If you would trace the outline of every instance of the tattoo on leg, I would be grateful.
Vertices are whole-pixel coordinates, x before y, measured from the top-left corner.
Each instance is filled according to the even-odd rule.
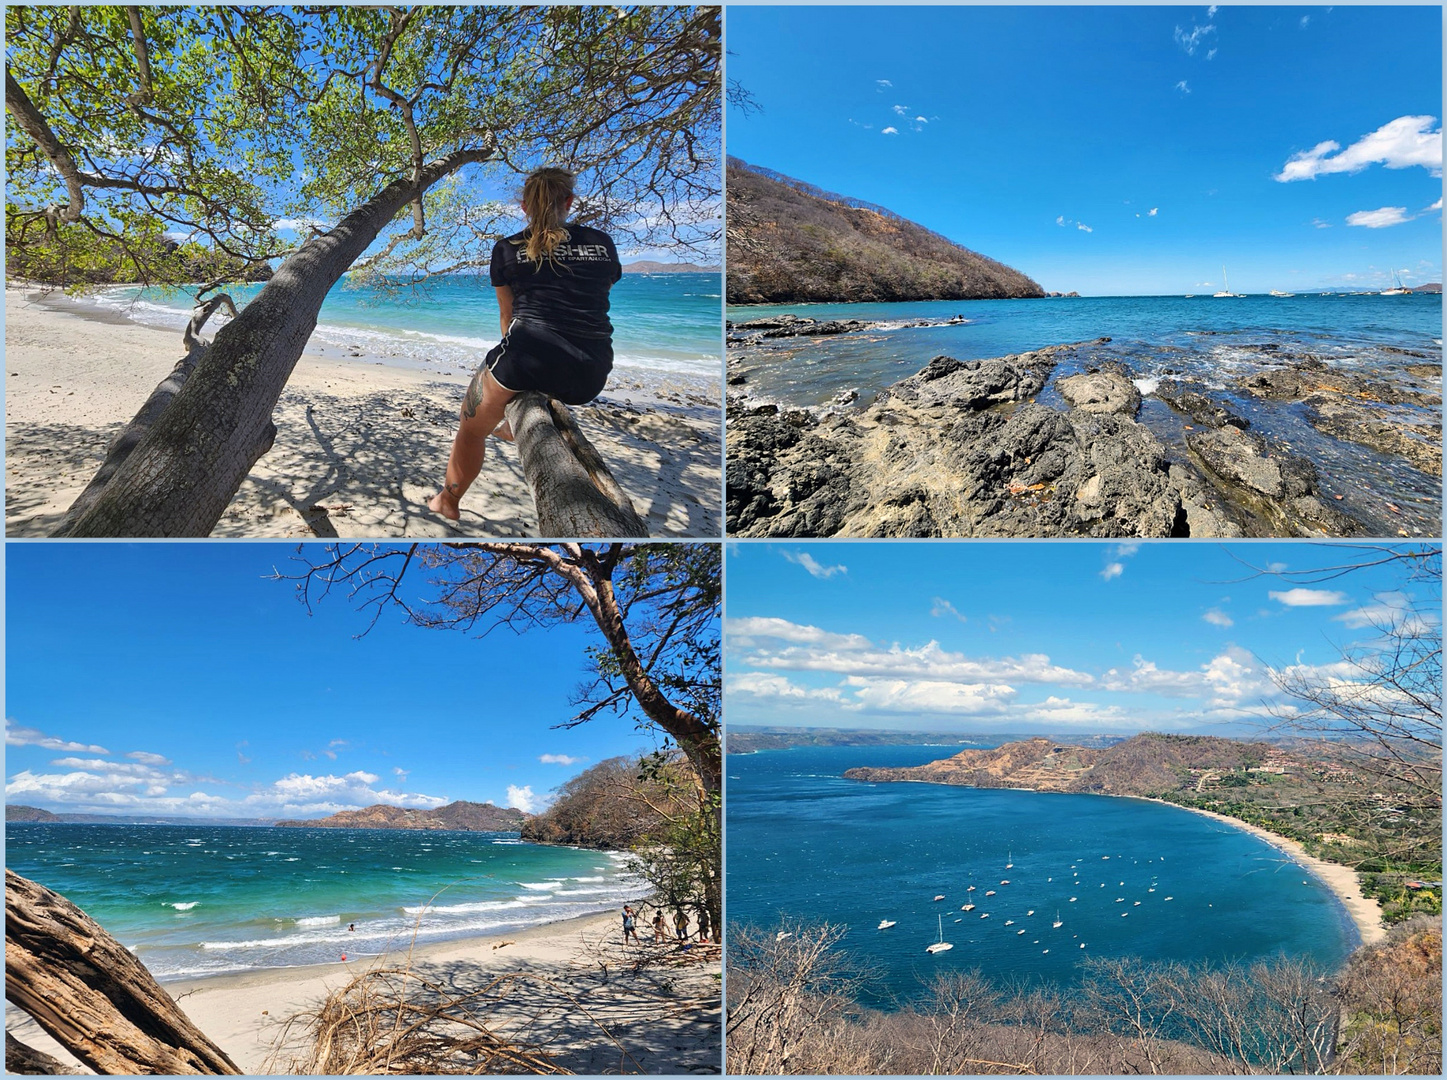
[[[455,496],[460,496],[462,487],[460,483],[449,483],[445,485],[447,490]]]
[[[482,368],[475,374],[468,387],[463,404],[463,414],[465,418],[472,419],[481,403],[483,396],[483,383],[486,369]]]

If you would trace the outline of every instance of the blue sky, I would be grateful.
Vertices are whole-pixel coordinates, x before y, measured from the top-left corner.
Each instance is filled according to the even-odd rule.
[[[556,786],[602,758],[653,749],[629,719],[600,718],[568,732],[550,729],[574,714],[569,695],[587,674],[583,646],[598,639],[581,625],[518,635],[502,630],[480,640],[460,633],[407,627],[391,612],[364,638],[365,619],[338,594],[307,613],[290,583],[268,580],[275,567],[291,573],[295,545],[240,543],[92,544],[6,544],[6,800],[53,810],[225,817],[310,817],[380,802],[425,808],[460,799],[539,809]]]
[[[1385,287],[1395,270],[1408,286],[1441,280],[1442,14],[1438,7],[1074,7],[740,7],[727,10],[728,75],[754,95],[758,112],[728,112],[728,153],[839,193],[872,201],[1027,273],[1047,289],[1095,295],[1197,293],[1221,288],[1223,264],[1232,292]]]
[[[1367,551],[1312,543],[1157,543],[1035,542],[910,543],[871,541],[818,544],[729,544],[726,572],[726,715],[728,724],[879,728],[939,732],[1136,732],[1141,730],[1241,734],[1259,731],[1264,706],[1291,707],[1274,687],[1272,671],[1354,679],[1341,650],[1377,640],[1382,622],[1415,617],[1440,625],[1441,598],[1429,583],[1408,581],[1399,567],[1361,570],[1324,582],[1254,574],[1253,567],[1289,572],[1355,562]]]

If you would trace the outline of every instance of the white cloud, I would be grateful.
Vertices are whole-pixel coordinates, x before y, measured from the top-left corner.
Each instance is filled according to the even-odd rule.
[[[1226,628],[1232,627],[1234,622],[1229,615],[1216,608],[1212,608],[1205,612],[1202,616],[1203,621],[1215,626]]]
[[[1158,215],[1158,207],[1153,207],[1147,211],[1147,216],[1154,217]]]
[[[585,760],[584,758],[561,754],[542,754],[538,759],[540,763],[547,764],[555,764],[569,766],[577,764]]]
[[[1139,542],[1127,541],[1106,546],[1107,563],[1100,573],[1100,577],[1106,582],[1123,575],[1125,568],[1124,560],[1131,558],[1138,552],[1141,546]]]
[[[1372,602],[1337,615],[1332,618],[1353,629],[1369,627],[1401,634],[1415,635],[1431,631],[1436,625],[1433,613],[1420,613],[1414,610],[1410,597],[1400,592],[1387,592],[1375,595]]]
[[[967,622],[967,617],[958,611],[950,601],[940,597],[933,597],[930,614],[934,617],[941,617],[949,614],[962,623]]]
[[[926,124],[929,122],[927,118],[923,116],[915,116],[914,121],[918,124]]]
[[[9,746],[38,746],[47,750],[71,752],[81,752],[107,755],[111,752],[102,746],[79,743],[48,735],[36,729],[18,725],[11,719],[7,717],[5,743]]]
[[[730,654],[751,667],[773,670],[813,671],[850,675],[965,681],[1003,680],[1059,683],[1063,685],[1090,685],[1093,676],[1056,665],[1044,654],[1024,654],[1018,657],[976,658],[945,650],[934,640],[915,648],[877,646],[861,635],[840,635],[774,618],[748,618],[728,621]]]
[[[855,705],[872,711],[912,713],[926,712],[971,715],[1002,713],[1017,691],[1005,684],[963,683],[950,681],[894,679],[852,676],[844,681],[852,691]]]
[[[1206,54],[1206,61],[1213,61],[1218,52],[1218,49],[1213,47]]]
[[[844,565],[825,566],[821,564],[807,551],[794,551],[784,550],[782,553],[785,559],[802,567],[814,578],[827,579],[839,573],[847,573],[847,569]]]
[[[255,789],[240,799],[213,795],[201,790],[171,794],[174,787],[203,780],[181,770],[163,771],[145,762],[110,762],[99,759],[61,758],[52,763],[68,772],[38,773],[27,770],[10,777],[6,787],[7,799],[93,813],[140,813],[170,816],[229,817],[311,817],[378,804],[408,807],[434,808],[446,804],[447,798],[375,788],[379,776],[360,770],[342,776],[293,773]],[[394,770],[404,780],[406,772]]]
[[[154,782],[159,782],[169,779],[168,775],[147,764],[140,763],[134,764],[107,761],[103,759],[94,758],[62,757],[51,761],[51,765],[62,768],[100,773],[115,777],[138,778]]]
[[[727,619],[725,626],[731,648],[753,648],[761,637],[840,650],[859,650],[872,648],[872,641],[862,635],[832,633],[813,626],[793,623],[776,617],[744,617]]]
[[[1337,606],[1347,604],[1349,599],[1344,592],[1329,590],[1316,590],[1297,587],[1289,590],[1268,592],[1269,597],[1288,607],[1306,607]]]
[[[1093,233],[1093,228],[1083,223],[1077,223],[1077,229],[1089,233]]]
[[[1303,15],[1299,21],[1299,26],[1304,29],[1310,24],[1310,15]]]
[[[1427,213],[1434,210],[1439,211],[1443,209],[1443,201],[1440,196],[1433,204],[1426,208]]]
[[[902,117],[907,117],[910,111],[907,106],[897,104],[892,107],[892,111],[896,114]]]
[[[1208,7],[1208,13],[1207,11],[1208,18],[1213,18],[1216,14],[1218,10],[1218,6],[1213,4]]]
[[[1407,213],[1405,207],[1383,207],[1377,210],[1353,212],[1346,219],[1347,225],[1371,228],[1381,228],[1405,223],[1413,219]]]
[[[1344,150],[1334,140],[1320,142],[1310,150],[1293,155],[1274,178],[1280,183],[1313,178],[1330,173],[1355,173],[1373,164],[1381,164],[1390,169],[1401,169],[1419,166],[1429,169],[1433,175],[1440,175],[1442,167],[1442,131],[1434,116],[1419,115],[1399,117],[1366,135]]]
[[[1260,667],[1249,652],[1231,645],[1195,671],[1173,671],[1159,668],[1154,662],[1137,655],[1129,672],[1112,669],[1101,678],[1102,689],[1119,692],[1142,692],[1174,697],[1196,697],[1207,693],[1211,707],[1233,707],[1248,697],[1271,693],[1275,689],[1268,672]]]
[[[1134,727],[1149,726],[1146,718],[1131,720],[1125,710],[1115,705],[1103,706],[1087,702],[1077,702],[1053,695],[1038,703],[1020,703],[1014,706],[1014,711],[1035,722],[1047,723],[1051,725],[1120,726],[1125,722]]]
[[[126,754],[125,756],[146,765],[155,766],[163,766],[172,764],[170,760],[159,754],[152,753],[141,751],[134,751]]]
[[[1186,80],[1181,80],[1176,83],[1174,88],[1179,91],[1186,94],[1190,94],[1191,91]]]
[[[1058,226],[1065,226],[1065,220],[1063,215],[1057,217],[1056,222]]]
[[[881,134],[886,135],[895,135],[899,133],[896,128],[892,126],[889,126],[882,129]]]
[[[891,88],[893,85],[891,81],[887,79],[879,79],[875,81],[877,86],[881,91],[885,88]]]
[[[825,700],[837,703],[841,700],[840,690],[833,688],[812,689],[800,686],[783,676],[758,672],[747,672],[729,676],[725,691],[730,695],[742,694],[761,699],[771,699],[777,702],[788,702],[799,703],[809,700]]]
[[[527,813],[534,813],[541,805],[541,801],[533,792],[530,786],[523,786],[509,785],[507,791],[507,805]]]
[[[314,228],[324,231],[327,227],[326,223],[319,219],[307,218],[282,218],[273,223],[273,228],[278,229],[298,231],[309,231]]]
[[[392,771],[399,781],[404,782],[409,774],[410,770],[406,770],[400,767],[394,767]]]
[[[1193,25],[1190,31],[1183,30],[1179,25],[1174,28],[1174,39],[1188,55],[1193,55],[1202,44],[1206,35],[1214,33],[1216,29],[1212,23],[1204,26]],[[1214,15],[1214,9],[1208,14],[1209,18]]]

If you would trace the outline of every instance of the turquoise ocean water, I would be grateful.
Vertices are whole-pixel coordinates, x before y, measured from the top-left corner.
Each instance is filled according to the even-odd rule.
[[[455,275],[436,279],[423,289],[386,294],[347,287],[344,282],[333,288],[322,308],[312,341],[345,349],[355,346],[368,356],[432,371],[471,372],[501,336],[495,294],[485,275]],[[684,273],[680,274],[628,274],[612,288],[610,318],[614,325],[615,370],[651,385],[665,380],[717,385],[721,371],[720,278],[717,274]],[[117,287],[100,292],[95,299],[141,323],[180,330],[190,318],[192,295],[182,290]],[[261,285],[244,285],[227,288],[239,306],[256,294]]]
[[[841,778],[851,766],[915,766],[956,752],[949,746],[798,748],[727,758],[727,912],[730,922],[773,928],[783,919],[846,924],[849,930],[841,946],[878,972],[864,998],[882,1008],[911,998],[937,972],[977,968],[990,977],[1071,982],[1083,957],[1137,956],[1149,960],[1226,962],[1288,954],[1335,968],[1358,942],[1347,912],[1323,884],[1271,846],[1248,833],[1184,810],[1136,799],[906,783],[870,784]],[[953,950],[927,955],[940,927]]]
[[[727,318],[735,322],[786,312],[818,318],[851,318],[885,322],[885,329],[818,340],[778,338],[748,349],[730,363],[745,375],[744,389],[755,399],[812,407],[826,404],[845,391],[857,390],[861,407],[885,387],[920,370],[936,355],[972,360],[1109,336],[1110,342],[1075,355],[1056,369],[1063,376],[1091,364],[1114,360],[1124,364],[1145,396],[1164,378],[1179,377],[1205,383],[1251,423],[1251,429],[1310,457],[1318,467],[1324,492],[1343,496],[1344,508],[1368,524],[1372,535],[1440,535],[1441,481],[1410,466],[1404,459],[1320,435],[1308,422],[1300,404],[1259,400],[1227,389],[1229,379],[1314,357],[1335,368],[1375,375],[1388,374],[1416,365],[1442,365],[1443,298],[1422,293],[1393,297],[1312,293],[1288,297],[1116,297],[891,304],[826,304],[730,307]],[[1139,418],[1175,455],[1184,456],[1183,421],[1158,400],[1147,396]],[[1441,424],[1441,407],[1396,407],[1390,415],[1413,424]],[[961,325],[909,328],[900,324],[922,318],[948,318],[960,314],[968,321]],[[1047,404],[1064,407],[1052,386],[1040,398]]]
[[[515,834],[439,831],[72,824],[10,825],[6,829],[6,866],[67,896],[138,956],[159,979],[199,976],[257,968],[329,962],[369,957],[392,945],[406,945],[415,930],[418,943],[514,931],[548,922],[609,910],[649,891],[626,871],[622,854],[522,843]]]

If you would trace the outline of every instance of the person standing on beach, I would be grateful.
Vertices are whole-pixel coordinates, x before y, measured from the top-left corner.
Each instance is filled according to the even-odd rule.
[[[574,406],[588,403],[602,391],[612,367],[612,326],[608,318],[609,291],[623,275],[615,244],[605,232],[565,221],[574,203],[574,176],[561,168],[540,168],[527,177],[520,202],[529,222],[526,229],[495,243],[491,264],[491,282],[497,293],[503,339],[485,358],[466,391],[442,489],[428,503],[430,509],[453,521],[460,518],[459,501],[481,470],[489,433],[511,442],[512,434],[504,421],[504,407],[519,393],[536,390]]]
[[[654,942],[655,945],[662,944],[664,938],[665,928],[665,922],[664,915],[661,908],[656,911],[656,913],[652,923],[655,935]]]
[[[635,928],[635,914],[631,906],[625,905],[623,909],[623,942],[626,947],[631,937],[637,944],[641,945],[641,941],[637,936]]]

